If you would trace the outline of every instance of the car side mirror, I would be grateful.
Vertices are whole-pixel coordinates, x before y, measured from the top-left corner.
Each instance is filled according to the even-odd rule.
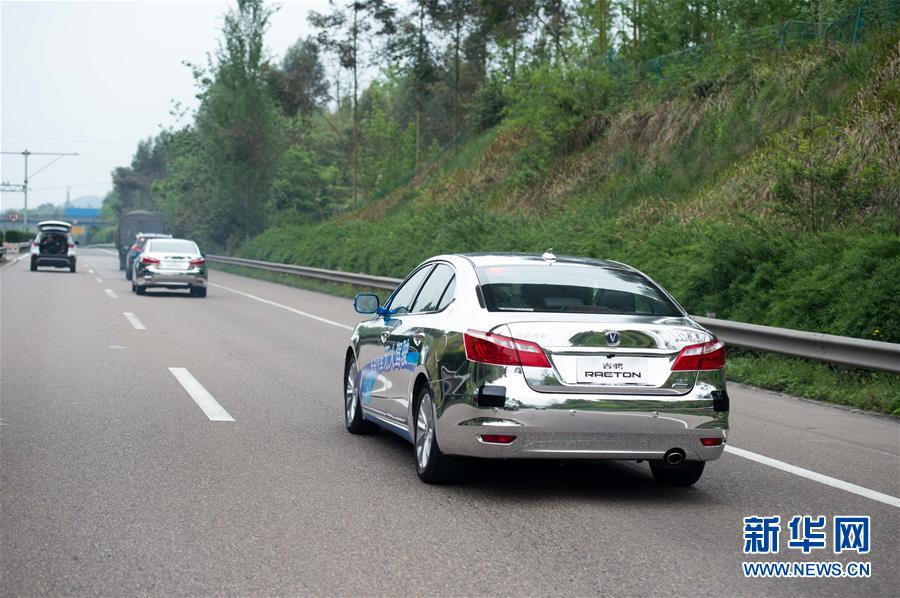
[[[356,312],[363,314],[376,314],[379,310],[380,304],[380,300],[378,296],[374,294],[363,293],[361,294],[357,294],[354,300],[354,308]]]
[[[76,240],[75,242],[74,240],[75,245],[80,245],[80,241]]]

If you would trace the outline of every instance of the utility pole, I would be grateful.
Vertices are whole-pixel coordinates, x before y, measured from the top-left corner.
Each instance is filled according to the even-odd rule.
[[[30,152],[27,148],[21,152],[0,152],[5,155],[22,155],[24,158],[24,181],[22,186],[22,190],[24,195],[23,224],[25,230],[28,230],[28,184],[29,180],[28,163],[28,157],[32,155],[47,156],[56,156],[56,158],[40,169],[30,175],[32,178],[59,160],[66,156],[78,156],[78,153],[46,152]]]

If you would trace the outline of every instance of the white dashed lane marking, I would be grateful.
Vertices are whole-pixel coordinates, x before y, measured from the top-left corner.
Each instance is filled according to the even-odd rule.
[[[235,421],[230,415],[202,385],[186,368],[170,367],[170,371],[195,402],[211,421],[222,421],[231,422]]]
[[[146,328],[140,320],[131,312],[123,312],[124,317],[127,319],[136,330],[146,330]]]

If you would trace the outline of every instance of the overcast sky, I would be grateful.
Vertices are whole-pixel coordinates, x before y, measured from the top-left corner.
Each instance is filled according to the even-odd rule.
[[[205,64],[206,55],[217,47],[223,15],[234,3],[214,1],[76,2],[14,2],[0,1],[0,59],[0,126],[2,151],[77,152],[79,157],[66,157],[35,176],[30,183],[29,209],[44,203],[63,203],[70,185],[72,199],[85,195],[104,195],[111,189],[110,172],[117,166],[129,164],[138,140],[155,135],[160,128],[180,124],[170,114],[173,99],[192,108],[196,107],[195,91],[190,71],[181,61]],[[280,1],[266,38],[270,54],[279,58],[297,39],[313,33],[305,18],[309,10],[328,11],[327,1]],[[24,173],[22,156],[2,155],[2,181],[21,185]],[[22,193],[2,193],[1,209],[22,208]],[[29,172],[34,173],[53,158],[35,156],[29,157]]]

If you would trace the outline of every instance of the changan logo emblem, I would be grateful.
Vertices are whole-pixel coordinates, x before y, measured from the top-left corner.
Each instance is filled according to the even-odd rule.
[[[604,334],[606,334],[606,339],[609,346],[618,346],[620,342],[620,334],[616,331],[608,331]]]

